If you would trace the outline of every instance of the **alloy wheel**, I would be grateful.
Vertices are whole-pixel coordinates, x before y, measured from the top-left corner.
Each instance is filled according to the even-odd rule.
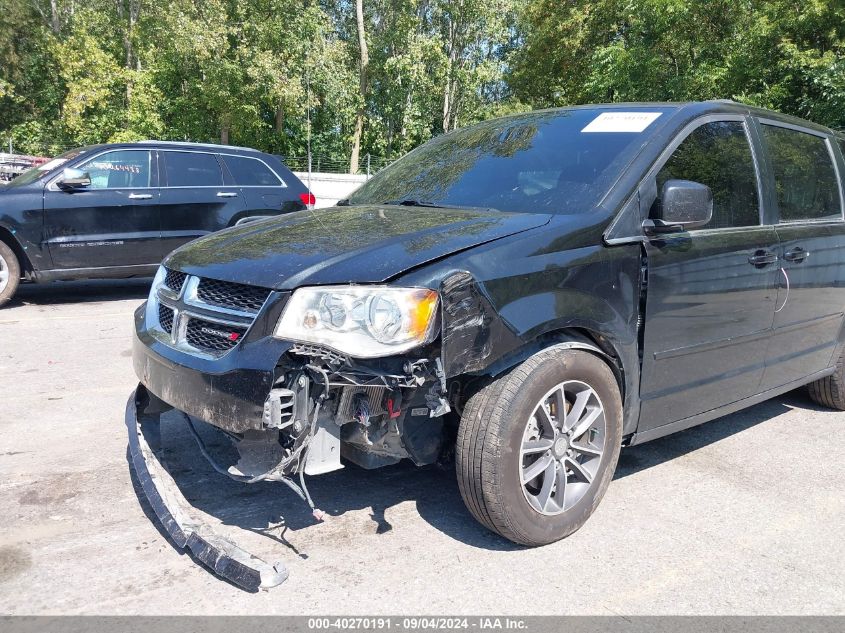
[[[585,383],[578,381],[566,381],[553,388],[538,403],[527,421],[520,450],[519,473],[523,492],[527,501],[535,511],[545,515],[557,515],[574,506],[594,483],[602,457],[605,437],[607,431],[604,407],[595,390]]]

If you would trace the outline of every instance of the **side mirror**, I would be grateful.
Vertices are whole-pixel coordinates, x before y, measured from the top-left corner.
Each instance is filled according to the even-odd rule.
[[[713,209],[713,197],[711,189],[707,186],[697,182],[682,180],[669,180],[663,185],[660,202],[657,208],[656,217],[646,220],[643,225],[647,233],[668,233],[685,231],[704,226],[711,221]]]
[[[56,183],[59,187],[65,190],[81,189],[91,186],[91,181],[89,173],[78,169],[68,168],[64,168],[62,176]]]

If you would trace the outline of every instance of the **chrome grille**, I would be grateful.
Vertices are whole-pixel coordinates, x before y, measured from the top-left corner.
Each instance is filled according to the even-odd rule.
[[[187,277],[187,274],[182,272],[168,269],[167,273],[164,280],[164,285],[176,292],[180,292]]]
[[[160,303],[158,312],[159,316],[159,322],[163,330],[169,333],[172,331],[174,319],[174,310]]]
[[[209,279],[201,279],[197,291],[197,296],[200,300],[210,304],[230,308],[254,312],[258,312],[271,292],[266,289],[248,285]]]
[[[147,313],[152,333],[162,342],[170,346],[195,355],[217,358],[227,353],[239,344],[253,324],[259,310],[270,295],[271,290],[246,285],[201,278],[176,271],[167,270],[163,276],[159,277],[153,290]]]
[[[247,328],[221,324],[197,318],[189,318],[185,335],[187,343],[199,349],[223,352],[230,350],[236,345],[245,333]]]

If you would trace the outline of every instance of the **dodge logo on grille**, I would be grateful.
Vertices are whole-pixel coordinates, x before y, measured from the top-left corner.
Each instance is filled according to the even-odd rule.
[[[240,333],[236,332],[228,332],[207,327],[205,325],[199,329],[202,333],[226,339],[230,341],[237,341],[240,337]]]

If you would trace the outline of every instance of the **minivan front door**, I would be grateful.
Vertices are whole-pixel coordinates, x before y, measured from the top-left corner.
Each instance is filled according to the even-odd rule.
[[[683,233],[663,235],[646,240],[647,280],[641,385],[641,409],[639,433],[699,414],[756,394],[761,381],[777,296],[778,242],[774,227],[761,225],[760,200],[756,171],[744,121],[738,116],[733,120],[710,121],[693,129],[675,149],[656,175],[657,192],[670,179],[690,180],[710,186],[714,199],[713,220],[704,228]]]
[[[119,148],[95,156],[74,167],[89,174],[92,183],[86,187],[65,192],[52,181],[44,189],[44,238],[52,259],[54,267],[63,269],[112,267],[154,264],[158,262],[159,223],[158,192],[152,180],[153,169],[151,151]]]

